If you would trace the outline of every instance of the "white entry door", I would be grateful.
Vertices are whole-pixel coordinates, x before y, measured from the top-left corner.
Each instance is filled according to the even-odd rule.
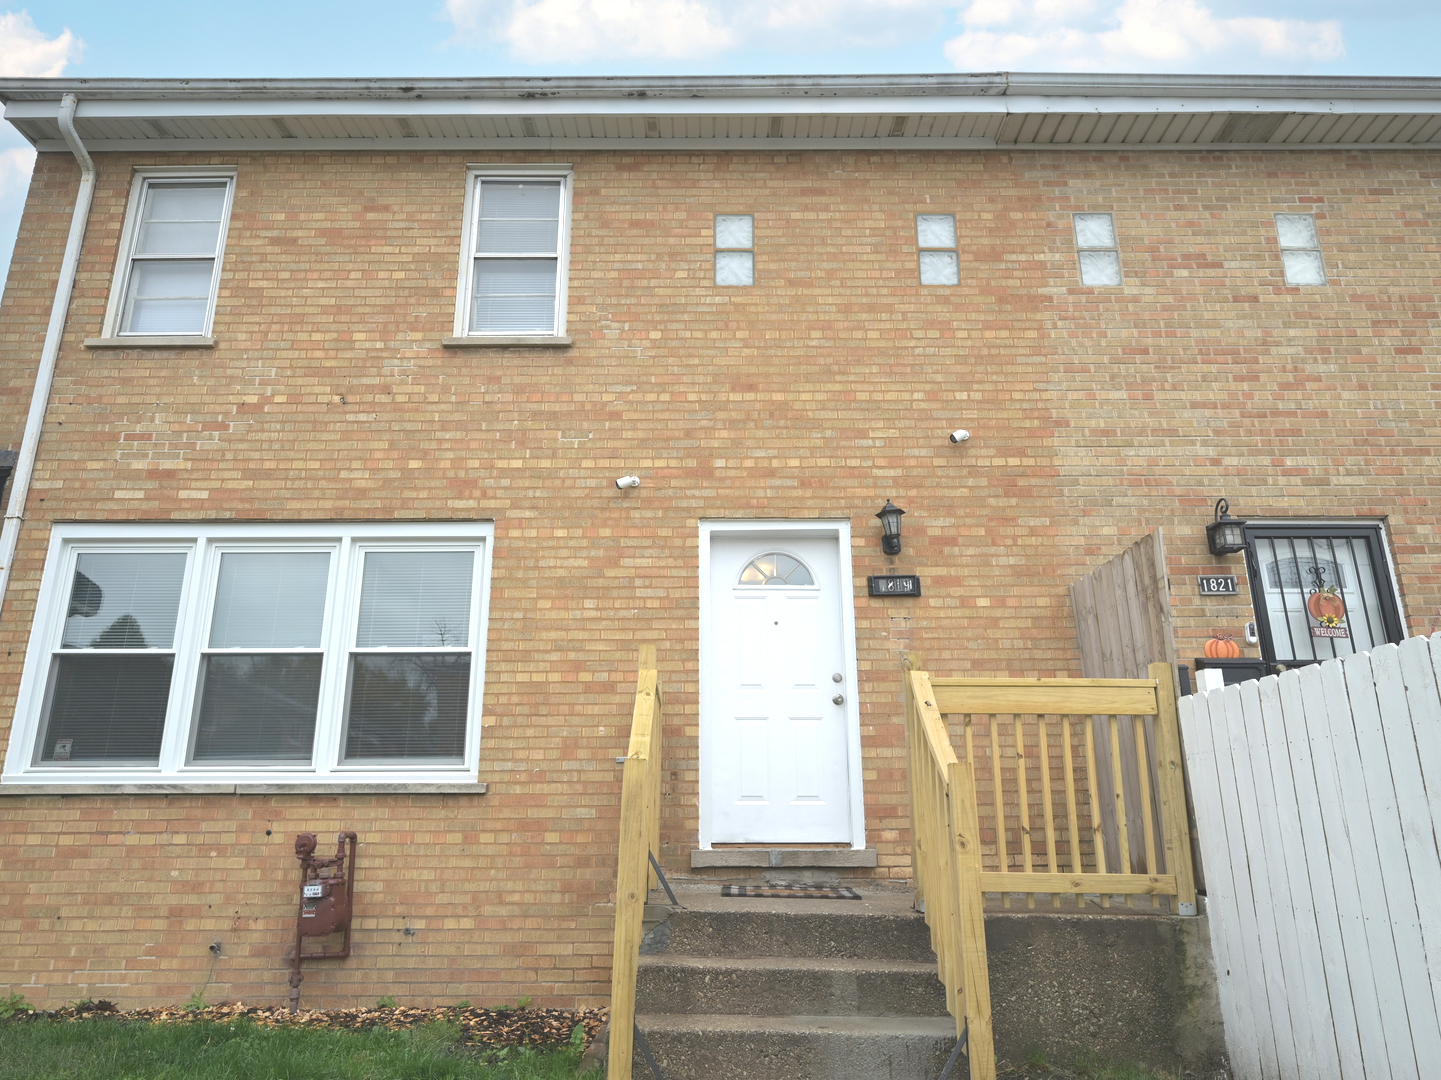
[[[845,644],[838,538],[834,536],[798,537],[711,534],[705,704],[702,717],[710,843],[840,843],[853,841],[851,757],[853,705],[852,673]]]

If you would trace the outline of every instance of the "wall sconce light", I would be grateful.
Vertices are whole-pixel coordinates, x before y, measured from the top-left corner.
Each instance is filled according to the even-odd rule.
[[[1229,555],[1244,551],[1246,546],[1243,529],[1245,520],[1233,518],[1228,514],[1229,504],[1225,498],[1220,498],[1215,505],[1215,520],[1206,527],[1208,546],[1211,554],[1218,556]]]
[[[882,550],[884,554],[893,556],[900,554],[902,550],[901,531],[901,518],[906,512],[902,509],[895,506],[888,500],[886,504],[875,516],[881,520],[883,532],[882,541]]]

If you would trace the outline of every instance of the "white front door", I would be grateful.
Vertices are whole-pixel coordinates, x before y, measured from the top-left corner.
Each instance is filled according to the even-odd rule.
[[[843,843],[853,841],[852,761],[852,673],[845,641],[838,537],[730,535],[711,533],[705,697],[702,716],[708,825],[708,843]]]

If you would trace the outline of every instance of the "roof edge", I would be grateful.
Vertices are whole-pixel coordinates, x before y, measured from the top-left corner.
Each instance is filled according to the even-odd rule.
[[[1348,98],[1441,97],[1441,78],[1378,76],[1106,74],[993,72],[918,74],[742,76],[615,76],[460,78],[189,79],[69,79],[0,78],[0,102],[57,100],[68,92],[93,100],[288,100],[522,99],[776,97],[998,96],[1021,93],[1033,96],[1147,96]]]

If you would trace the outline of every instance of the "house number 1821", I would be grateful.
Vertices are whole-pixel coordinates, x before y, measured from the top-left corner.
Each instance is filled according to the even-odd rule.
[[[1199,590],[1202,595],[1232,595],[1238,593],[1237,579],[1235,575],[1198,576]]]

